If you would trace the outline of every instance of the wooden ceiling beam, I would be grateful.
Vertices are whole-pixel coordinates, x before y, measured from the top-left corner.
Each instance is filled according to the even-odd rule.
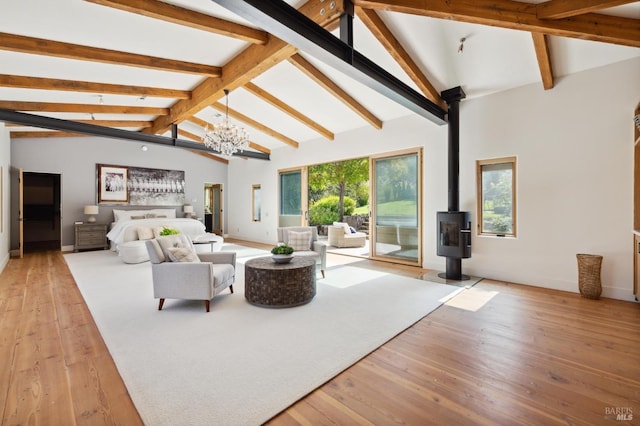
[[[211,127],[211,128],[215,125],[206,121],[195,116],[190,117],[186,120],[204,128]],[[249,141],[249,147],[258,151],[262,152],[266,154],[271,154],[271,150],[268,148],[258,144],[252,141]]]
[[[298,142],[255,120],[231,108],[227,108],[223,103],[215,102],[210,106],[224,113],[228,110],[228,115],[238,120],[243,122],[257,130],[258,130],[286,144],[295,148],[300,147]]]
[[[375,11],[356,7],[356,14],[369,30],[385,48],[404,71],[418,87],[426,97],[443,108],[447,108],[446,104],[440,97],[440,92],[434,87],[426,76],[408,53]]]
[[[57,103],[41,102],[11,101],[0,101],[0,108],[15,111],[48,112],[86,113],[125,114],[132,114],[151,115],[155,116],[168,114],[169,108],[153,107],[123,106],[112,105],[90,104]]]
[[[0,49],[17,52],[96,62],[130,66],[167,71],[200,75],[218,78],[221,74],[221,67],[193,63],[118,51],[30,37],[4,33],[0,33]]]
[[[382,129],[382,121],[358,102],[345,91],[336,84],[311,63],[299,54],[294,54],[288,60],[292,64],[343,103],[367,122],[377,129]]]
[[[180,135],[190,139],[199,143],[202,143],[202,138],[195,134],[191,132],[179,128],[178,131],[178,135]]]
[[[554,81],[547,37],[543,34],[539,33],[532,33],[533,42],[543,84],[544,89],[548,90],[554,87]]]
[[[232,90],[242,86],[264,72],[292,55],[297,51],[294,47],[275,37],[270,35],[266,45],[252,45],[233,58],[222,67],[222,78],[207,78],[202,83],[192,90],[192,99],[177,101],[170,109],[169,115],[157,118],[151,128],[144,131],[148,133],[161,133],[169,129],[172,124],[182,119],[190,117],[223,97],[225,89]],[[336,1],[336,7],[327,11],[325,3],[311,0],[299,8],[300,11],[321,25],[329,25],[337,21],[344,10],[342,1]]]
[[[69,120],[81,123],[98,125],[99,126],[112,127],[135,128],[145,128],[151,126],[152,122],[148,121],[132,120]],[[25,127],[24,125],[11,123],[5,123],[5,127]]]
[[[258,151],[262,152],[266,154],[271,154],[271,150],[270,149],[266,147],[256,143],[252,141],[249,141],[249,147]]]
[[[86,135],[77,133],[70,132],[56,131],[10,131],[10,138],[16,138],[14,139],[23,138],[44,138],[77,137],[87,136]]]
[[[634,2],[636,0],[552,0],[537,4],[537,17],[541,19],[561,19],[588,13],[596,12],[600,10]]]
[[[190,99],[190,91],[149,87],[112,84],[48,78],[21,76],[0,74],[0,86],[5,87],[63,91],[96,93],[99,94],[108,94],[127,95],[141,97],[154,97],[180,99]]]
[[[560,20],[539,19],[537,15],[538,11],[536,4],[525,3],[511,0],[476,0],[472,2],[464,0],[353,0],[355,5],[367,9],[384,10],[389,11],[478,24],[532,32],[537,32],[549,35],[582,39],[636,47],[640,47],[640,20],[591,13]]]
[[[251,82],[249,82],[243,86],[243,88],[285,113],[317,132],[329,140],[334,140],[335,136],[333,132],[330,131],[305,115],[301,113],[263,89]]]
[[[260,44],[265,44],[268,39],[268,35],[265,31],[259,30],[201,13],[159,1],[151,0],[84,0],[88,2],[118,9],[156,19],[168,22],[237,39],[251,43]]]
[[[152,123],[151,121],[133,120],[71,120],[73,121],[87,124],[91,124],[108,127],[134,128],[144,128],[151,127]]]
[[[265,45],[251,45],[222,68],[225,78],[207,78],[202,83],[192,90],[192,98],[188,100],[180,100],[170,107],[170,114],[156,119],[152,128],[144,131],[150,133],[162,133],[168,130],[172,124],[195,114],[225,96],[224,89],[233,90],[261,74],[265,71],[288,57],[295,52],[294,48],[275,38]]]

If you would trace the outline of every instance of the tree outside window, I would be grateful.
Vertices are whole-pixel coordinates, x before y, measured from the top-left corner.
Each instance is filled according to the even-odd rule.
[[[504,236],[516,236],[516,157],[506,157],[502,158],[477,161],[478,199],[478,213],[479,233]]]

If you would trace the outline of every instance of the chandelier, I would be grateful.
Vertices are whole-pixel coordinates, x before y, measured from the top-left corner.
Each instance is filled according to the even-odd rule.
[[[207,148],[214,150],[226,156],[230,156],[238,151],[242,151],[248,147],[249,141],[249,135],[247,131],[229,122],[228,105],[228,96],[229,92],[226,88],[224,91],[226,98],[226,112],[224,121],[222,123],[215,125],[210,129],[207,125],[203,138],[203,142]]]

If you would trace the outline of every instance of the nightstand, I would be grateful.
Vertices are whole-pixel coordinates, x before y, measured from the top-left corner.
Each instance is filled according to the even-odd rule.
[[[89,223],[84,223],[82,224],[75,224],[75,239],[74,252],[85,249],[108,249],[109,246],[106,238],[107,230],[107,224]]]

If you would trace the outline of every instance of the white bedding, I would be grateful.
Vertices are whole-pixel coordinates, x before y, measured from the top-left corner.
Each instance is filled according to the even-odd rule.
[[[167,227],[175,229],[193,238],[198,235],[206,233],[206,229],[203,223],[197,220],[188,218],[150,218],[148,219],[120,220],[113,223],[111,230],[107,233],[107,238],[111,241],[112,245],[116,245],[129,241],[138,240],[138,228],[156,228]]]

